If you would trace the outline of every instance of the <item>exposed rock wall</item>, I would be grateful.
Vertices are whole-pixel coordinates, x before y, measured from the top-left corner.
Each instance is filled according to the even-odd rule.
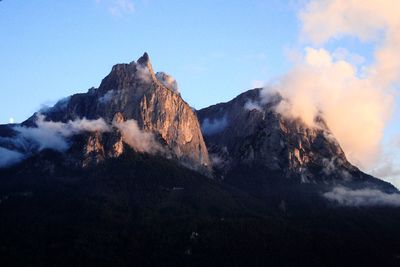
[[[215,166],[227,170],[236,164],[261,164],[272,170],[284,171],[288,176],[296,175],[304,182],[308,182],[350,177],[352,172],[356,172],[359,170],[348,162],[341,148],[322,119],[317,122],[320,127],[310,128],[299,120],[291,120],[283,117],[275,111],[275,107],[282,100],[279,94],[271,95],[267,103],[263,103],[259,95],[261,89],[254,89],[240,95],[231,101],[215,105],[197,112],[202,125],[207,145]],[[226,126],[218,131],[207,135],[207,129],[204,129],[204,121],[216,123],[220,123],[224,117]],[[215,129],[219,128],[214,125]]]
[[[92,88],[86,93],[74,95],[44,112],[48,121],[49,120],[66,122],[80,118],[94,119],[103,118],[107,123],[112,124],[115,115],[120,113],[125,121],[135,120],[142,131],[152,134],[162,147],[166,156],[176,158],[183,164],[195,169],[200,168],[209,169],[210,164],[207,149],[203,139],[196,113],[192,109],[181,97],[178,92],[165,86],[155,75],[148,55],[145,53],[138,61],[127,64],[119,64],[114,66],[109,74],[102,81],[98,89]],[[116,155],[120,153],[100,150],[102,144],[101,136],[94,135],[87,140],[86,152],[94,162],[98,162],[110,155]],[[33,117],[24,124],[33,126]],[[116,143],[116,150],[121,151],[121,145]]]

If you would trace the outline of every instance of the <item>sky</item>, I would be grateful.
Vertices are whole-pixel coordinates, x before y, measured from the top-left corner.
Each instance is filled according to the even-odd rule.
[[[293,5],[279,1],[229,1],[204,1],[98,0],[64,1],[43,0],[33,1],[3,0],[0,4],[0,33],[2,37],[0,44],[0,74],[1,90],[0,123],[8,122],[11,117],[18,123],[37,110],[41,105],[53,103],[64,96],[85,91],[92,86],[97,87],[115,63],[127,63],[138,59],[145,51],[149,53],[155,70],[164,71],[174,76],[178,81],[181,93],[185,100],[196,108],[202,108],[217,102],[226,101],[264,81],[283,72],[287,66],[283,46],[291,44],[296,38],[295,32],[298,26]]]
[[[389,38],[398,30],[398,22],[395,17],[400,17],[396,0],[365,0],[362,6],[355,0],[247,0],[215,1],[100,0],[60,1],[48,0],[25,1],[19,0],[2,0],[0,6],[0,123],[21,122],[43,106],[53,105],[60,98],[96,87],[116,63],[127,63],[138,59],[145,51],[149,53],[154,70],[170,73],[178,82],[182,97],[192,106],[198,109],[220,102],[228,101],[240,93],[252,88],[273,84],[280,84],[280,90],[293,100],[294,106],[282,108],[288,116],[295,114],[305,119],[317,109],[322,109],[326,114],[340,142],[344,144],[346,154],[355,156],[350,160],[364,170],[384,178],[400,186],[400,124],[396,85],[383,85],[383,79],[374,79],[373,70],[381,74],[386,65],[380,64],[377,55],[380,51],[386,61],[398,55],[389,49],[385,50],[385,44],[397,44]],[[309,81],[304,78],[317,74],[322,79],[318,79],[321,90],[313,91],[296,84],[307,85]],[[324,77],[338,77],[335,90],[326,84]],[[359,110],[366,111],[361,115],[354,116]],[[336,112],[338,106],[343,112]]]

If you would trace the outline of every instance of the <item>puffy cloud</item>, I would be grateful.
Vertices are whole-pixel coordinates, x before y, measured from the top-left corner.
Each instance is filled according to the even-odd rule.
[[[380,160],[379,165],[370,171],[371,175],[375,176],[376,177],[381,178],[389,182],[390,182],[399,189],[400,187],[400,169],[398,163],[395,162],[389,159],[383,159],[385,160]]]
[[[66,151],[69,147],[68,137],[85,132],[111,132],[112,126],[108,124],[101,118],[96,120],[78,119],[64,123],[62,122],[47,121],[44,115],[38,114],[36,122],[36,127],[17,126],[12,128],[19,134],[12,138],[8,138],[0,137],[0,145],[8,147],[12,147],[13,151],[0,146],[0,167],[6,167],[12,164],[17,163],[22,160],[27,156],[31,155],[44,149],[52,149],[62,152]],[[141,130],[135,120],[130,120],[123,122],[113,122],[113,126],[120,130],[123,138],[123,141],[139,152],[155,153],[163,150],[162,147],[155,139],[153,134]]]
[[[117,92],[114,90],[110,90],[106,92],[107,93],[100,97],[99,97],[98,101],[103,104],[105,104],[109,102],[116,96]]]
[[[393,184],[398,188],[400,188],[400,166],[399,161],[400,163],[399,152],[400,152],[397,138],[394,138],[393,140],[384,143],[384,148],[380,154],[379,160],[377,163],[370,167],[370,174],[376,177],[381,178]]]
[[[13,137],[0,137],[0,145],[7,147],[8,148],[0,147],[0,167],[7,167],[20,161],[26,157],[45,149],[51,149],[63,152],[67,150],[70,145],[68,142],[67,138],[83,132],[106,132],[111,131],[111,127],[102,119],[92,120],[88,120],[85,118],[67,122],[67,123],[60,122],[46,121],[45,115],[39,114],[36,120],[36,127],[16,126],[12,128],[17,132],[17,135]]]
[[[337,138],[350,160],[366,166],[374,161],[379,151],[379,147],[384,128],[392,112],[393,94],[375,85],[370,79],[357,77],[355,66],[344,60],[334,60],[329,52],[323,49],[307,48],[303,62],[298,63],[274,88],[280,92],[286,100],[281,102],[277,107],[277,111],[289,117],[299,117],[308,125],[315,126],[314,121],[316,116],[322,114],[334,136]]]
[[[347,171],[344,169],[340,167],[343,163],[342,159],[337,157],[333,157],[329,159],[325,157],[322,161],[322,165],[323,167],[322,172],[326,175],[338,175],[343,179],[349,181],[352,179],[352,175]]]
[[[261,80],[253,80],[251,84],[252,86],[252,88],[263,88],[265,86],[265,82]]]
[[[320,46],[333,39],[337,39],[347,36],[354,36],[365,42],[372,42],[375,48],[373,64],[365,65],[365,59],[342,48],[338,48],[332,52],[325,49],[308,47],[290,72],[282,78],[274,88],[280,92],[285,99],[278,107],[277,111],[289,117],[299,117],[310,126],[314,126],[314,120],[316,116],[322,114],[328,125],[351,161],[364,168],[368,167],[378,158],[383,131],[392,113],[395,95],[393,87],[400,82],[400,18],[397,13],[400,8],[400,2],[396,0],[366,0],[361,3],[355,0],[325,0],[319,1],[311,0],[300,13],[302,28],[301,38],[305,41]]]
[[[400,51],[398,48],[400,44],[400,16],[397,14],[400,9],[400,2],[396,0],[366,0],[361,3],[356,0],[330,0],[316,1],[314,0],[309,2],[305,9],[301,12],[300,17],[303,25],[302,30],[302,37],[316,44],[322,44],[333,38],[339,38],[345,36],[355,36],[364,41],[373,41],[378,43],[378,47],[375,52],[375,63],[369,69],[369,74],[371,79],[378,84],[382,86],[388,86],[394,82],[398,82],[400,74]]]
[[[69,136],[83,132],[108,132],[111,130],[108,124],[101,118],[94,120],[88,120],[85,118],[81,119],[77,119],[73,121],[69,121],[69,122],[65,124],[65,126],[69,131],[66,136]]]
[[[224,117],[218,119],[216,118],[211,120],[207,118],[202,121],[201,127],[202,133],[205,135],[212,135],[220,132],[224,130],[228,125],[228,121],[226,116],[222,116]]]
[[[147,83],[149,83],[151,80],[151,74],[149,68],[146,66],[140,65],[142,64],[137,64],[136,67],[136,74],[138,78]]]
[[[59,99],[54,105],[52,101],[49,101],[42,104],[41,105],[39,109],[39,113],[51,112],[55,112],[65,110],[67,107],[70,100],[70,97]]]
[[[335,50],[332,55],[334,59],[338,61],[341,60],[346,61],[350,63],[355,66],[363,65],[362,64],[366,61],[364,57],[355,53],[351,53],[350,51],[345,48],[341,47],[340,47],[336,49]]]
[[[66,123],[60,122],[46,121],[44,115],[38,114],[36,122],[36,127],[32,127],[18,126],[13,128],[19,133],[14,142],[25,143],[37,145],[38,151],[48,148],[60,151],[64,151],[68,149],[69,145],[66,138],[83,132],[106,132],[110,131],[110,127],[105,123],[103,119],[91,120],[87,120],[86,118],[69,121]],[[29,145],[25,145],[25,147],[29,147]]]
[[[357,0],[311,0],[300,13],[300,18],[302,22],[302,33],[304,37],[315,43],[323,43],[332,38],[339,38],[346,35],[353,35],[365,40],[371,40],[379,37],[379,31],[385,27],[392,27],[399,24],[400,20],[398,13],[400,7],[400,3],[396,0],[366,0],[361,3]]]
[[[25,157],[24,154],[14,151],[1,147],[0,148],[0,168],[8,167],[14,164],[19,162]]]
[[[170,89],[175,92],[179,92],[179,88],[176,79],[164,72],[157,72],[156,74],[156,78],[166,87]]]
[[[129,120],[122,122],[118,122],[114,121],[113,126],[119,129],[122,135],[124,142],[139,152],[155,153],[161,150],[161,147],[156,141],[153,134],[148,132],[142,131],[135,120]]]
[[[263,111],[263,109],[261,105],[258,101],[253,101],[249,100],[245,103],[244,108],[247,110],[251,110],[249,111],[254,110]]]
[[[329,200],[337,202],[341,205],[348,206],[393,206],[400,207],[400,194],[396,193],[385,193],[379,190],[366,188],[366,189],[353,190],[343,187],[335,187],[332,191],[324,193],[324,197]]]

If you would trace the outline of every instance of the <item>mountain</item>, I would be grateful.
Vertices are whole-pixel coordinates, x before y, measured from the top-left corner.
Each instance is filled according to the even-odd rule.
[[[0,125],[0,262],[5,266],[337,266],[400,266],[400,231],[398,225],[400,218],[400,194],[395,187],[360,171],[350,163],[321,116],[316,121],[317,127],[308,127],[299,120],[282,117],[274,108],[284,99],[278,94],[265,95],[261,89],[250,90],[230,101],[195,111],[180,97],[177,81],[167,73],[154,71],[146,53],[134,63],[115,65],[97,88],[61,100],[52,107],[41,110],[21,124]]]
[[[78,133],[83,133],[85,138],[79,142],[68,140],[73,145],[67,152],[67,160],[74,165],[85,166],[95,164],[109,158],[120,156],[124,150],[124,144],[128,144],[138,151],[149,153],[160,153],[169,158],[175,158],[180,163],[188,167],[207,173],[210,169],[210,165],[207,151],[195,112],[181,97],[177,89],[176,81],[170,76],[164,73],[154,73],[148,54],[146,52],[138,61],[127,64],[118,64],[113,67],[109,75],[105,77],[98,88],[91,88],[87,93],[77,94],[59,101],[54,107],[42,110],[34,115],[22,124],[14,134],[25,133],[31,128],[39,128],[43,126],[47,132],[57,127],[62,128],[64,132],[55,131],[56,134],[65,134],[70,139]],[[27,154],[32,153],[25,147],[19,148],[19,152]],[[66,134],[72,127],[75,133]]]
[[[299,119],[287,118],[276,112],[277,105],[283,100],[279,93],[271,93],[260,96],[265,92],[260,89],[253,89],[241,94],[229,102],[217,104],[200,110],[197,113],[202,125],[202,129],[211,158],[218,173],[223,176],[240,166],[263,168],[268,172],[281,173],[282,177],[304,183],[311,183],[332,184],[336,183],[351,184],[360,184],[364,186],[383,189],[392,192],[396,192],[395,188],[387,183],[363,173],[348,161],[342,149],[321,116],[316,119],[316,127],[309,127]]]

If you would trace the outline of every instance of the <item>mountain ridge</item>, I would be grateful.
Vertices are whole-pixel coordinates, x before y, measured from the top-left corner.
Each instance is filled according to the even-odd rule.
[[[130,145],[140,152],[153,153],[161,153],[168,158],[174,158],[181,164],[212,176],[211,167],[217,176],[221,177],[236,165],[253,163],[263,165],[272,171],[282,171],[284,177],[292,177],[301,183],[318,182],[326,183],[367,178],[361,171],[349,162],[339,144],[330,131],[322,117],[316,119],[317,127],[309,127],[297,119],[285,118],[274,109],[284,99],[277,93],[260,96],[265,90],[258,88],[244,92],[228,102],[215,104],[195,112],[180,96],[175,79],[164,72],[155,73],[148,54],[144,53],[139,59],[128,64],[115,64],[109,74],[101,81],[99,88],[92,88],[86,93],[79,93],[63,99],[47,110],[41,110],[20,125],[28,129],[37,127],[38,121],[41,117],[44,124],[52,125],[58,122],[58,127],[73,124],[75,120],[88,120],[89,124],[96,120],[106,124],[99,130],[92,131],[92,127],[76,130],[78,134],[86,132],[84,144],[69,151],[69,161],[73,162],[72,158],[80,158],[71,165],[90,166],[111,158],[120,156],[124,151],[125,145]],[[7,130],[7,126],[3,126],[3,144],[7,150],[16,146],[4,142],[8,138],[18,136],[15,125]]]
[[[0,125],[0,187],[0,261],[7,266],[345,266],[400,266],[400,233],[398,225],[400,218],[400,195],[397,189],[388,183],[363,173],[350,163],[322,118],[318,118],[319,128],[311,129],[298,120],[287,119],[275,111],[275,107],[283,98],[279,95],[260,96],[261,89],[250,90],[225,103],[220,103],[195,112],[180,96],[176,81],[166,73],[154,74],[148,54],[136,62],[115,65],[98,88],[60,100],[54,107],[37,113],[22,124]]]
[[[357,180],[374,182],[370,175],[365,174],[349,162],[339,144],[332,134],[322,117],[316,118],[317,127],[309,127],[300,120],[295,118],[286,118],[274,110],[283,98],[277,93],[271,93],[267,96],[261,97],[260,94],[264,92],[262,88],[248,90],[227,102],[217,104],[197,111],[202,127],[208,149],[212,159],[216,162],[216,167],[222,175],[237,165],[246,164],[256,164],[265,166],[272,171],[283,171],[285,177],[293,177],[301,183],[312,183],[319,182],[323,183],[350,182]],[[385,182],[381,186],[393,192],[394,187],[390,189]],[[225,126],[219,129],[213,128],[215,124]]]
[[[119,156],[122,152],[121,141],[132,145],[143,152],[161,152],[168,158],[173,157],[186,166],[197,169],[203,172],[209,172],[209,161],[207,151],[195,113],[187,103],[181,98],[180,93],[163,85],[174,78],[164,73],[158,76],[167,80],[159,81],[154,72],[148,54],[146,53],[136,61],[128,64],[116,64],[111,71],[102,81],[98,89],[92,88],[86,93],[81,93],[73,95],[60,101],[53,107],[35,114],[21,125],[24,127],[33,128],[37,126],[38,115],[44,117],[45,123],[56,122],[67,124],[76,120],[86,119],[90,122],[101,119],[113,128],[106,131],[115,131],[115,126],[122,136],[118,137],[118,133],[110,139],[115,139],[115,144],[110,147],[117,146],[120,151],[110,151],[105,154]],[[93,153],[99,152],[98,159],[106,157],[103,152],[104,148],[96,149],[94,145],[101,145],[101,135],[97,133],[87,141],[92,148],[85,147]],[[135,140],[145,138],[151,147],[145,147],[140,140]],[[119,118],[119,123],[114,121],[117,114]],[[153,147],[158,147],[157,151],[153,151]],[[121,130],[125,130],[125,134],[121,134]]]

